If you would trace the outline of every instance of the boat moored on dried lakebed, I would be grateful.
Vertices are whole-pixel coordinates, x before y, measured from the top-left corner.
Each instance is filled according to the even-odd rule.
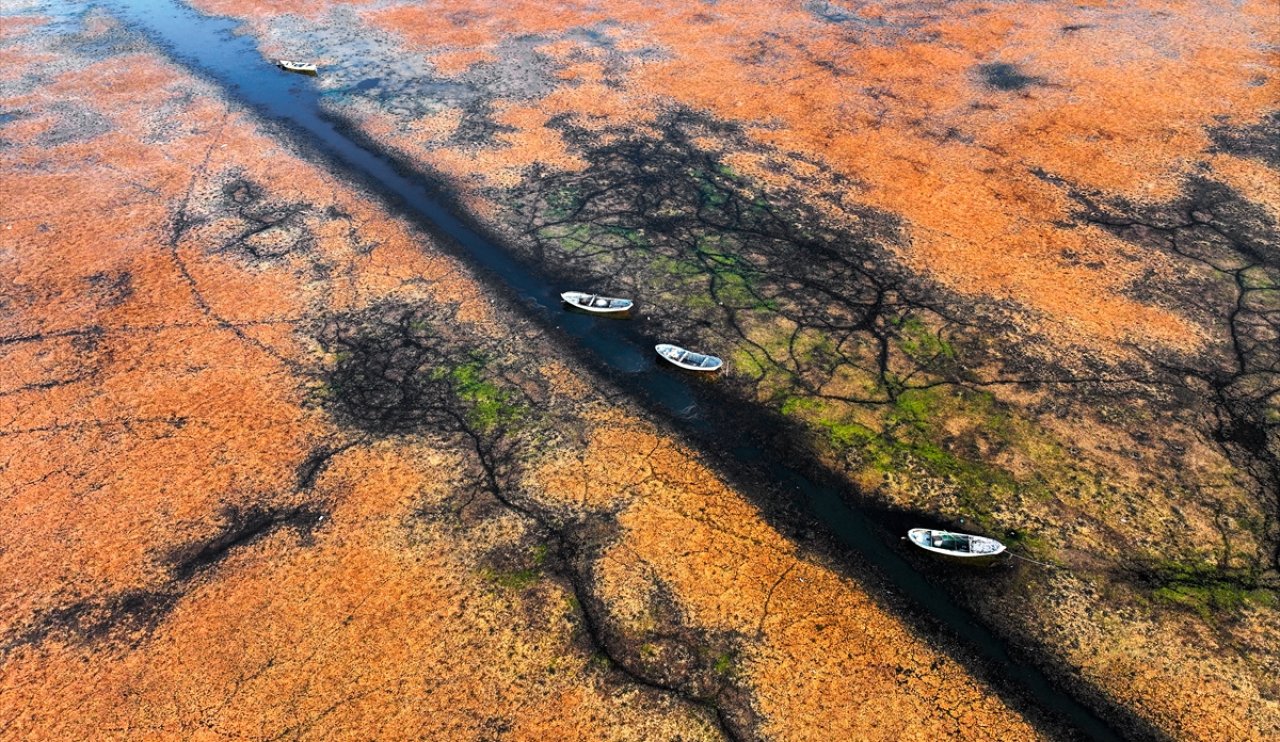
[[[723,363],[721,359],[717,357],[698,353],[670,344],[660,344],[655,346],[655,349],[660,356],[674,365],[687,370],[708,372],[717,371],[722,367]]]
[[[318,74],[316,64],[312,63],[307,63],[297,62],[281,59],[274,63],[283,70],[314,76]]]
[[[611,297],[575,291],[569,291],[561,294],[561,299],[573,308],[588,312],[602,314],[618,314],[628,312],[633,306],[633,302],[628,299]]]
[[[1007,549],[1001,542],[987,537],[921,528],[909,530],[908,537],[910,541],[925,550],[950,560],[972,564],[990,564],[999,559]]]

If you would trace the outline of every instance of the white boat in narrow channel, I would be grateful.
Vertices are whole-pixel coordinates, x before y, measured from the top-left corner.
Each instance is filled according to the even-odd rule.
[[[568,291],[560,295],[564,302],[574,308],[589,312],[603,314],[613,314],[627,312],[634,306],[631,300],[575,291]]]
[[[655,350],[663,358],[676,366],[687,370],[709,372],[717,371],[722,367],[723,363],[721,359],[717,357],[698,353],[670,344],[660,344],[655,346]]]
[[[1007,548],[997,540],[981,536],[921,528],[909,530],[908,537],[910,541],[925,550],[956,561],[973,564],[988,564],[997,560]]]
[[[313,76],[317,75],[317,66],[313,63],[303,63],[281,59],[276,61],[276,65],[284,70]]]

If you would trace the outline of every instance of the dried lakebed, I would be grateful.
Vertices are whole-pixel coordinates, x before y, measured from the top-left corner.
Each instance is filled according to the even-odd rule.
[[[1055,688],[1035,666],[1012,656],[976,616],[964,609],[900,558],[873,520],[848,505],[837,490],[817,484],[803,472],[781,462],[774,453],[753,443],[760,431],[725,426],[739,417],[717,414],[717,406],[725,403],[691,382],[653,366],[646,349],[654,338],[645,336],[643,324],[619,325],[561,314],[557,286],[518,261],[459,218],[402,164],[398,164],[321,112],[320,97],[305,79],[285,76],[263,62],[250,39],[235,34],[235,23],[200,15],[181,5],[159,1],[105,5],[183,61],[193,64],[196,70],[225,86],[229,94],[248,103],[297,138],[372,185],[462,248],[464,257],[495,277],[495,287],[517,295],[540,321],[554,323],[594,360],[611,371],[616,384],[638,392],[648,407],[659,410],[696,439],[710,441],[736,458],[723,462],[755,472],[762,467],[787,486],[842,543],[878,569],[886,581],[918,610],[942,625],[987,665],[978,674],[1023,693],[1091,738],[1116,738],[1110,726],[1067,694]]]

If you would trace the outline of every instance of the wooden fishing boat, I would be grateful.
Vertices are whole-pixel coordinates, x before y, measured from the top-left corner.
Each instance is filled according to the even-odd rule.
[[[284,70],[313,76],[317,75],[317,66],[313,63],[303,63],[280,59],[276,63],[277,66]]]
[[[969,564],[989,564],[995,562],[1005,551],[1006,547],[997,540],[981,536],[932,529],[916,528],[908,532],[908,539],[920,548],[948,559]]]
[[[660,356],[672,364],[684,369],[694,371],[710,372],[717,371],[722,367],[723,363],[721,359],[717,357],[698,353],[670,344],[660,344],[655,346],[655,349]]]
[[[633,302],[627,299],[617,298],[575,291],[568,291],[560,295],[565,303],[576,309],[599,314],[615,314],[627,312],[633,307]]]

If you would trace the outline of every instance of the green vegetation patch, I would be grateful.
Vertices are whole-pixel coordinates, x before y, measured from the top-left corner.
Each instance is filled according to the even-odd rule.
[[[507,571],[502,571],[486,568],[481,571],[481,576],[488,582],[503,588],[518,591],[523,590],[537,583],[543,577],[540,569],[529,568]]]
[[[1195,613],[1206,622],[1253,606],[1272,609],[1280,605],[1280,598],[1274,588],[1263,584],[1254,574],[1241,570],[1222,569],[1206,563],[1174,560],[1155,560],[1144,567],[1142,581],[1151,586],[1150,595],[1155,602],[1178,607]]]
[[[715,654],[712,659],[712,668],[715,673],[723,677],[733,677],[737,671],[737,652],[730,650]]]
[[[931,329],[918,317],[908,315],[895,318],[890,322],[896,326],[898,333],[897,343],[902,352],[912,359],[925,364],[935,364],[941,361],[955,361],[956,351],[949,341],[944,338],[940,332]]]
[[[563,219],[573,213],[581,204],[580,197],[574,189],[562,188],[547,194],[545,198],[546,206],[546,217],[553,220]]]
[[[903,389],[883,404],[873,406],[855,405],[799,395],[780,395],[778,410],[784,415],[806,421],[820,437],[823,445],[864,471],[899,475],[908,472],[949,482],[954,486],[963,514],[985,528],[1000,528],[991,516],[994,505],[1016,493],[1042,497],[1046,484],[1041,478],[1018,479],[1010,472],[978,455],[968,455],[949,444],[947,425],[961,419],[968,430],[977,431],[995,447],[1024,444],[1014,419],[989,394],[961,391],[941,386],[922,389]],[[1057,451],[1051,447],[1040,446],[1038,451]]]
[[[480,572],[481,577],[487,582],[498,587],[515,591],[522,591],[536,584],[543,578],[550,548],[545,544],[537,544],[527,551],[527,566],[513,569],[497,569],[489,567],[483,568]],[[570,597],[568,607],[572,611],[577,611],[577,600]]]
[[[481,432],[488,433],[508,427],[521,420],[528,408],[518,402],[518,396],[510,390],[501,387],[487,376],[486,371],[489,365],[483,357],[477,357],[466,363],[434,372],[448,378],[457,396],[465,405],[468,423]]]

